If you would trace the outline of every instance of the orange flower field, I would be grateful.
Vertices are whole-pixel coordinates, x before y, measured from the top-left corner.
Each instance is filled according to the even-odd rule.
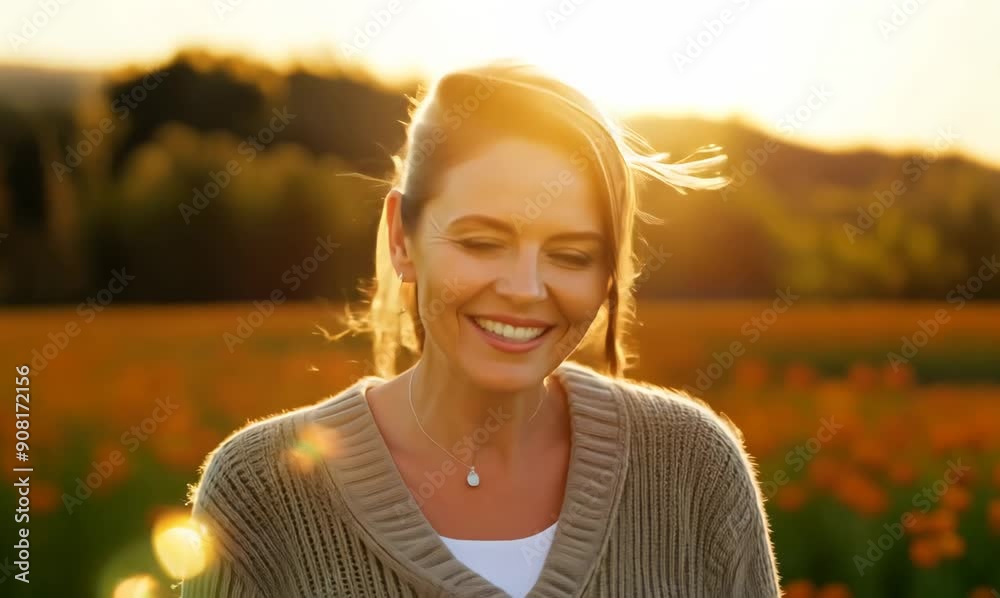
[[[795,305],[775,315],[766,303],[641,304],[634,336],[639,365],[627,375],[700,396],[738,426],[758,467],[786,597],[1000,597],[1000,307],[968,305],[936,329],[927,325],[941,305]],[[320,400],[372,370],[361,339],[325,340],[320,329],[337,332],[340,307],[320,303],[284,305],[240,336],[236,327],[256,310],[253,305],[150,307],[113,306],[88,322],[71,308],[10,310],[0,313],[1,351],[13,396],[15,365],[31,364],[29,462],[13,460],[14,434],[6,432],[4,501],[15,504],[13,467],[32,466],[30,498],[32,580],[38,595],[120,597],[175,596],[176,569],[164,566],[152,531],[164,517],[184,513],[186,493],[208,451],[246,421]],[[13,409],[5,409],[4,429],[14,430]],[[17,571],[8,567],[0,586]],[[65,333],[72,322],[78,334]]]

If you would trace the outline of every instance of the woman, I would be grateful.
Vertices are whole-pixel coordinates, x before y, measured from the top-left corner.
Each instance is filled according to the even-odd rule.
[[[369,310],[362,319],[349,318],[349,330],[372,333],[376,373],[316,404],[254,423],[227,438],[209,457],[192,508],[214,546],[215,558],[204,572],[183,582],[183,596],[704,596],[777,597],[778,576],[755,472],[736,432],[701,402],[678,393],[624,377],[623,327],[633,315],[632,289],[639,273],[632,241],[635,217],[652,218],[636,208],[636,175],[648,174],[676,188],[719,189],[727,180],[715,175],[726,158],[717,154],[694,161],[664,164],[665,155],[650,155],[638,139],[621,131],[579,92],[530,68],[507,63],[450,73],[435,83],[414,111],[392,189],[385,198],[376,251],[376,277]],[[604,372],[567,359],[574,354],[603,355]],[[413,364],[397,374],[400,360]]]

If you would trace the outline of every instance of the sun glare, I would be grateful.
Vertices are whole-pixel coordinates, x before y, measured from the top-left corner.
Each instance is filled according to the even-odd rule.
[[[163,570],[171,577],[177,579],[184,579],[194,576],[203,571],[211,557],[211,545],[205,528],[198,522],[192,519],[187,512],[177,510],[161,517],[154,526],[152,536],[154,553]]]

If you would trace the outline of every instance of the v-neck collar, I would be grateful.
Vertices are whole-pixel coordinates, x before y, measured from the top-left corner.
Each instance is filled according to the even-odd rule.
[[[509,595],[457,560],[421,511],[403,479],[380,432],[364,395],[367,388],[386,382],[380,377],[368,374],[334,397],[316,405],[311,420],[334,433],[334,450],[325,459],[326,470],[352,515],[350,523],[374,552],[399,564],[396,572],[422,589],[421,595],[453,595],[499,598]],[[556,531],[541,572],[528,598],[547,596],[577,596],[589,582],[607,542],[628,467],[629,428],[624,409],[607,378],[575,362],[565,361],[553,372],[566,390],[572,431],[571,452],[564,498]]]

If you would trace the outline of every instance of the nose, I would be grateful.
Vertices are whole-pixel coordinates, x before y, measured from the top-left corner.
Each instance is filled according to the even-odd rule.
[[[524,246],[516,255],[503,275],[499,277],[496,286],[498,294],[506,297],[515,303],[528,303],[540,301],[547,297],[547,288],[542,276],[542,272],[539,267],[540,255],[536,249]]]

